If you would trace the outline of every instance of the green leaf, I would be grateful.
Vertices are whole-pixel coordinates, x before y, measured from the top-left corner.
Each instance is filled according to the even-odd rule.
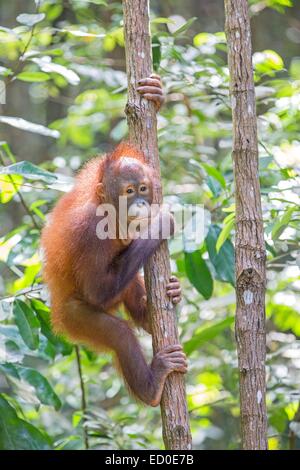
[[[192,24],[197,20],[197,17],[192,17],[185,23],[174,32],[173,34],[175,37],[180,35],[189,29]]]
[[[222,211],[227,213],[231,213],[233,212],[234,214],[235,210],[235,204],[233,204],[228,207],[223,208]]]
[[[253,60],[255,71],[261,74],[268,74],[272,76],[275,71],[283,70],[284,64],[282,59],[274,50],[265,50],[261,52],[256,52],[253,56]]]
[[[284,405],[280,405],[275,408],[273,408],[270,412],[269,422],[271,426],[272,426],[280,433],[284,433],[287,427],[289,420],[286,410],[284,409]]]
[[[24,302],[20,300],[15,300],[13,306],[13,312],[15,319],[16,324],[19,330],[21,336],[24,342],[28,347],[29,349],[34,350],[38,348],[39,344],[39,322],[31,308]]]
[[[2,175],[1,177],[1,168],[0,170],[0,200],[2,204],[9,203],[7,202],[11,201],[17,192],[19,188],[23,181],[23,178],[17,175]]]
[[[43,72],[34,72],[26,71],[18,74],[16,77],[18,79],[25,82],[44,82],[50,79],[49,75]]]
[[[162,17],[158,17],[151,20],[151,24],[174,24],[174,20],[173,20],[169,18]]]
[[[207,174],[212,177],[219,182],[222,188],[225,189],[226,187],[226,183],[225,179],[219,170],[218,170],[214,167],[205,163],[201,163]]]
[[[158,36],[154,35],[152,38],[152,50],[153,68],[156,72],[157,71],[160,65],[161,59],[161,44],[159,39]]]
[[[69,29],[58,29],[56,30],[62,33],[67,33],[76,37],[98,38],[108,38],[106,37],[110,36],[103,33],[97,34],[86,32],[88,31]]]
[[[272,237],[273,241],[274,241],[280,237],[280,236],[288,225],[291,220],[293,214],[297,207],[293,206],[287,209],[282,217],[276,222],[275,223],[272,230]]]
[[[29,210],[35,213],[41,220],[45,221],[45,216],[41,210],[38,208],[40,207],[46,204],[47,204],[48,201],[46,200],[36,200],[30,205]]]
[[[221,32],[213,34],[211,33],[203,32],[198,34],[193,38],[193,42],[196,47],[200,47],[207,44],[210,45],[215,46],[219,44],[226,43],[225,33]]]
[[[206,180],[206,182],[213,195],[213,197],[218,198],[221,192],[221,187],[218,181],[213,178],[210,176],[208,176]]]
[[[215,268],[216,274],[217,279],[224,282],[228,282],[234,286],[235,281],[234,256],[234,248],[232,243],[230,240],[226,240],[217,253],[216,244],[219,236],[221,232],[221,228],[217,225],[211,225],[208,233],[206,239],[206,244],[208,251],[210,260]]]
[[[7,402],[2,393],[0,396],[0,450],[50,450],[51,448],[49,437],[44,434],[32,425],[24,420],[19,418],[14,408]]]
[[[12,70],[6,67],[0,66],[0,75],[3,76],[8,76],[13,74]]]
[[[81,436],[76,435],[72,434],[74,435],[69,436],[57,441],[56,444],[56,450],[81,450],[83,445]]]
[[[209,299],[211,297],[213,290],[213,280],[209,269],[206,263],[203,259],[200,252],[202,251],[198,250],[193,252],[185,252],[185,267],[187,275],[189,279],[192,284],[205,299]]]
[[[296,336],[300,336],[300,316],[299,312],[295,309],[287,305],[271,303],[267,305],[267,316],[271,316],[272,320],[277,327],[282,331],[292,331]]]
[[[107,6],[107,4],[108,6],[107,1],[103,0],[86,0],[87,2],[99,5]]]
[[[58,179],[54,174],[44,170],[28,161],[22,161],[5,167],[0,168],[0,174],[20,175],[27,179],[39,181],[43,181],[47,183],[52,183]]]
[[[6,141],[0,141],[0,147],[5,153],[12,163],[14,163],[16,162],[16,158],[12,152],[10,148],[10,147]]]
[[[43,72],[50,73],[56,73],[62,76],[72,85],[78,85],[80,82],[80,77],[72,70],[60,64],[50,61],[48,57],[42,57],[40,58],[34,58],[33,57],[32,62],[36,63],[41,69]]]
[[[69,343],[63,339],[54,334],[51,327],[50,315],[50,311],[48,307],[39,300],[37,299],[31,299],[31,307],[35,312],[39,320],[41,327],[41,331],[44,336],[54,345],[56,353],[60,353],[65,356],[71,354],[73,348],[72,344]]]
[[[0,116],[0,122],[4,123],[16,128],[26,131],[38,134],[55,138],[59,138],[60,134],[57,130],[53,130],[46,127],[42,125],[33,123],[24,119],[18,117],[4,116]]]
[[[200,347],[207,342],[210,341],[221,333],[226,329],[232,325],[234,321],[234,316],[230,316],[223,320],[212,323],[207,324],[204,326],[197,329],[193,336],[190,340],[185,343],[184,348],[186,354],[190,355],[194,351]]]
[[[219,252],[222,246],[225,242],[229,236],[230,233],[235,224],[235,217],[233,216],[227,216],[225,220],[226,220],[225,224],[220,233],[216,244],[216,249],[217,253]]]
[[[28,26],[31,27],[36,24],[40,22],[45,18],[45,13],[31,14],[24,13],[17,16],[16,20],[20,23]]]
[[[34,369],[15,364],[5,363],[0,365],[0,369],[4,373],[12,376],[20,380],[23,380],[30,384],[36,390],[36,394],[41,403],[46,405],[53,406],[57,410],[61,407],[61,403],[59,398],[51,386],[46,378],[38,371]]]
[[[39,262],[37,262],[37,263],[26,266],[23,276],[22,276],[15,280],[13,284],[13,288],[14,292],[19,292],[23,290],[24,289],[29,288],[35,284],[36,279],[41,270],[41,266]],[[9,255],[8,262],[10,261],[10,257]]]
[[[289,72],[291,76],[294,80],[299,80],[300,78],[300,58],[298,57],[294,57],[291,62],[290,69],[289,67]]]
[[[193,42],[196,47],[198,47],[202,46],[208,42],[211,37],[211,34],[206,32],[201,32],[203,33],[199,33],[193,38]]]

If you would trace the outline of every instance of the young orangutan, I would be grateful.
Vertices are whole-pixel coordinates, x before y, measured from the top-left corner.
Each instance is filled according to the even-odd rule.
[[[110,154],[92,159],[78,174],[74,188],[59,201],[42,233],[42,245],[45,259],[44,268],[44,278],[50,289],[53,327],[56,332],[66,334],[73,341],[85,344],[97,351],[109,350],[115,353],[118,365],[127,385],[136,398],[154,407],[159,404],[165,380],[168,374],[174,371],[185,373],[187,369],[186,358],[179,343],[167,347],[155,355],[150,365],[147,364],[139,344],[128,322],[122,320],[113,315],[119,305],[123,304],[136,325],[151,333],[147,309],[145,285],[138,271],[163,240],[162,225],[166,221],[173,231],[174,225],[171,213],[161,211],[154,217],[149,220],[150,228],[157,229],[158,238],[121,239],[121,230],[117,230],[115,239],[108,238],[100,239],[97,235],[97,226],[99,219],[95,211],[104,204],[111,204],[119,215],[119,196],[126,197],[128,213],[126,224],[139,217],[140,211],[152,203],[153,186],[155,182],[153,171],[146,163],[144,155],[132,145],[123,142]],[[145,98],[154,101],[158,110],[163,99],[159,76],[152,76],[147,79],[141,80],[139,90]],[[181,296],[180,284],[177,279],[173,276],[167,286],[167,293],[174,303],[179,303]]]

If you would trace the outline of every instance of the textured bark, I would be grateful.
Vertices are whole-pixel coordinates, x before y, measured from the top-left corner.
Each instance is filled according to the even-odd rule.
[[[243,449],[267,449],[267,422],[265,396],[266,385],[265,380],[265,362],[266,342],[265,319],[265,286],[266,282],[265,269],[265,249],[260,190],[258,160],[257,126],[252,61],[251,32],[247,0],[225,0],[226,33],[228,45],[228,58],[230,73],[230,86],[233,122],[233,159],[235,182],[236,214],[236,236],[235,240],[236,268],[236,292],[237,296],[236,319],[236,334],[239,369],[242,445]]]
[[[151,41],[149,23],[149,7],[148,0],[123,0],[126,62],[128,81],[128,99],[126,110],[130,140],[143,150],[150,165],[160,174],[159,158],[157,140],[157,120],[154,104],[146,101],[136,91],[139,79],[147,77],[152,73]],[[149,312],[150,312],[153,331],[153,347],[154,353],[160,350],[165,346],[179,342],[177,329],[175,308],[166,296],[166,286],[170,277],[170,269],[168,247],[165,241],[145,266],[145,279],[147,291]],[[191,438],[186,400],[184,379],[181,373],[173,373],[168,376],[164,389],[161,402],[162,421],[164,442],[167,449],[191,449]],[[162,200],[162,191],[160,183],[154,190],[154,202],[159,204]]]

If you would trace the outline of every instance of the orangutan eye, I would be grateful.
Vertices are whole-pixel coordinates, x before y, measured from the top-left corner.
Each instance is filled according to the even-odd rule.
[[[135,191],[131,188],[127,188],[126,192],[128,193],[126,194],[131,194]]]
[[[141,187],[140,185],[140,190],[141,192],[145,192],[147,189],[148,188],[144,185],[142,185]]]

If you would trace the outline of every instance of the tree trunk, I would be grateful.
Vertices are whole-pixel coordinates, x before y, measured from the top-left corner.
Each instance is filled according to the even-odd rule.
[[[265,397],[266,390],[265,375],[266,334],[265,325],[265,286],[266,282],[265,269],[265,249],[260,190],[258,162],[258,150],[256,112],[252,60],[251,33],[247,0],[225,0],[226,33],[228,45],[228,58],[230,74],[230,87],[233,122],[233,159],[235,182],[236,214],[236,235],[235,239],[236,269],[236,295],[237,299],[236,316],[236,334],[239,369],[242,446],[243,449],[267,449],[267,421]]]
[[[146,101],[136,91],[139,79],[149,76],[152,72],[151,41],[149,19],[149,7],[148,0],[123,0],[125,40],[126,62],[128,81],[128,99],[126,110],[130,141],[136,144],[145,153],[148,163],[160,174],[159,156],[157,141],[157,122],[154,104]],[[153,347],[154,353],[160,350],[165,346],[179,342],[177,329],[175,308],[166,296],[166,285],[169,281],[170,275],[170,268],[167,242],[164,242],[145,266],[145,278],[148,300],[148,305],[153,331]],[[185,392],[184,377],[179,373],[172,373],[167,378],[162,396],[161,407],[164,443],[167,449],[191,449],[191,438]],[[162,203],[162,194],[161,183],[154,190],[154,203]]]

